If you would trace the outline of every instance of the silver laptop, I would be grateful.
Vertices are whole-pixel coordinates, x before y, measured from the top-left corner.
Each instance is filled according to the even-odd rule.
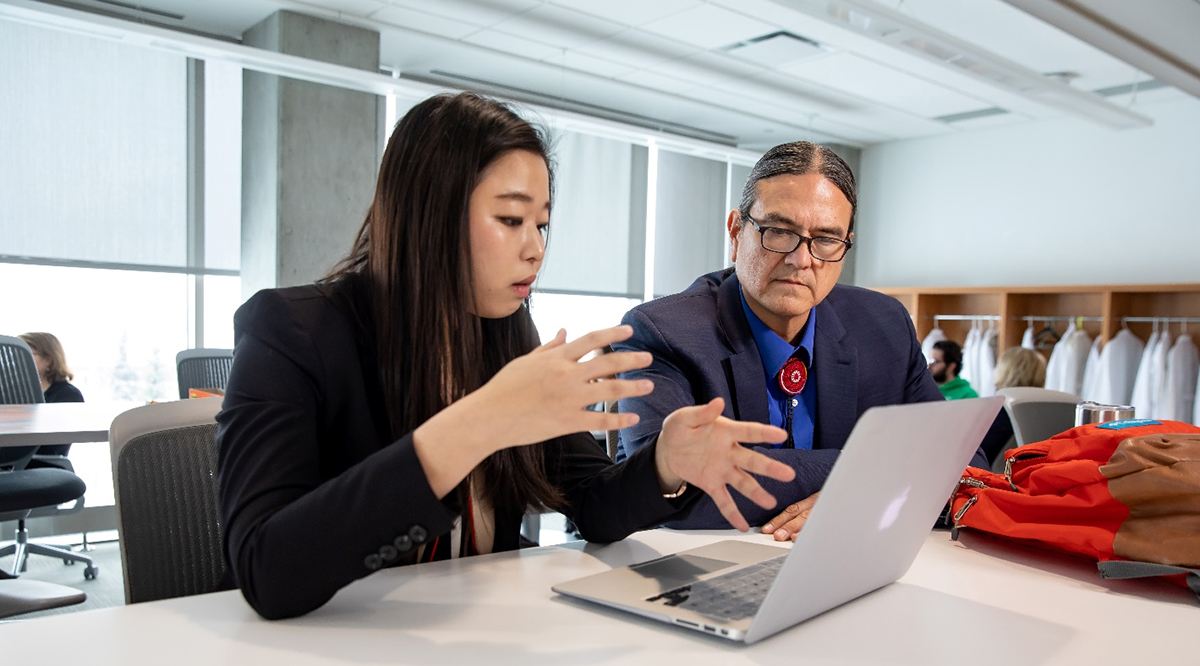
[[[752,643],[896,581],[908,570],[968,463],[1003,404],[1002,397],[876,407],[865,412],[855,426],[793,548],[788,549],[763,543],[729,540],[555,585],[553,591],[728,639]]]

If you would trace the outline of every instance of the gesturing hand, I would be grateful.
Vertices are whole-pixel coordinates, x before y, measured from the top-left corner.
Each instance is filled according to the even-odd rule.
[[[567,344],[565,331],[560,331],[553,340],[507,364],[483,386],[439,412],[413,431],[413,445],[435,496],[444,497],[486,457],[503,448],[531,444],[573,432],[618,429],[638,423],[635,414],[613,414],[587,411],[586,407],[598,402],[648,394],[654,389],[651,381],[605,379],[615,374],[648,366],[653,358],[646,352],[609,353],[581,363],[580,359],[590,352],[633,335],[630,326],[620,326],[590,333]]]
[[[798,502],[791,504],[778,516],[772,519],[762,527],[762,533],[773,534],[776,541],[782,541],[790,539],[794,541],[809,516],[820,492],[818,492]]]
[[[561,329],[554,339],[506,365],[485,385],[463,400],[487,416],[488,428],[499,448],[530,444],[570,433],[591,430],[617,430],[637,423],[637,415],[587,411],[587,407],[595,403],[648,394],[654,389],[652,381],[607,379],[619,373],[646,367],[653,361],[648,352],[626,352],[605,354],[584,362],[579,361],[590,352],[630,337],[632,330],[630,326],[619,326],[589,333],[569,343],[565,341],[566,333]]]
[[[749,473],[766,476],[785,482],[793,480],[796,472],[788,466],[743,446],[739,443],[779,443],[786,439],[785,430],[758,423],[736,421],[720,416],[725,403],[718,397],[707,404],[676,410],[665,419],[657,444],[656,459],[660,480],[664,488],[675,489],[683,481],[700,488],[712,498],[717,508],[732,526],[743,532],[748,531],[749,525],[739,511],[727,488],[731,486],[752,501],[766,509],[774,508],[776,501]]]

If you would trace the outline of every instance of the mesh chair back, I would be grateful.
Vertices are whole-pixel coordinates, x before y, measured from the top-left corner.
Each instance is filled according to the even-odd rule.
[[[997,394],[1006,397],[1006,409],[1011,420],[1017,445],[1022,446],[1032,443],[1042,441],[1074,427],[1075,409],[1080,397],[1068,393],[1032,387],[1015,387],[998,390]]]
[[[0,404],[21,404],[44,403],[44,397],[34,358],[31,350],[21,338],[0,335]],[[0,447],[0,467],[24,468],[35,452],[36,447]]]
[[[32,352],[26,343],[18,337],[0,336],[0,404],[28,404],[45,402],[38,375],[36,365]]]
[[[216,474],[217,461],[215,412],[220,409],[220,398],[153,405],[125,412],[114,421],[112,432],[113,473],[127,604],[205,593],[216,590],[224,572]]]
[[[189,389],[224,388],[227,382],[233,362],[233,349],[202,349],[183,350],[177,354],[177,371],[180,399],[187,399]]]

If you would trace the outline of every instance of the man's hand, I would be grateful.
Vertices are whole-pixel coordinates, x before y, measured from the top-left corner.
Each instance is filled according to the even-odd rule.
[[[676,488],[684,481],[703,490],[712,498],[716,507],[732,526],[744,532],[749,530],[748,523],[738,510],[726,486],[731,486],[764,509],[772,509],[777,502],[750,474],[770,477],[783,482],[791,482],[795,476],[795,469],[743,446],[739,443],[778,443],[786,440],[786,433],[782,429],[758,423],[734,421],[721,416],[724,403],[719,397],[706,404],[676,410],[664,420],[656,451],[656,461],[660,482],[667,492]]]
[[[778,516],[772,519],[762,527],[762,532],[766,534],[773,534],[776,541],[795,540],[798,533],[801,529],[809,516],[819,494],[817,492],[804,499],[789,506]]]

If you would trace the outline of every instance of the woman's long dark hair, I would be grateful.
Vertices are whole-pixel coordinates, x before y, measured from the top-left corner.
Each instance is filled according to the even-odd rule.
[[[326,278],[332,280],[356,274],[366,276],[382,384],[393,436],[410,432],[454,401],[485,384],[504,364],[538,346],[538,336],[526,304],[504,319],[484,319],[471,314],[474,293],[469,236],[469,201],[484,169],[499,156],[516,149],[540,155],[551,168],[545,135],[501,103],[469,93],[435,96],[415,106],[396,125],[383,156],[374,199],[349,255]],[[523,510],[527,505],[560,506],[561,494],[546,478],[542,444],[502,449],[480,465],[482,493],[496,506]]]

